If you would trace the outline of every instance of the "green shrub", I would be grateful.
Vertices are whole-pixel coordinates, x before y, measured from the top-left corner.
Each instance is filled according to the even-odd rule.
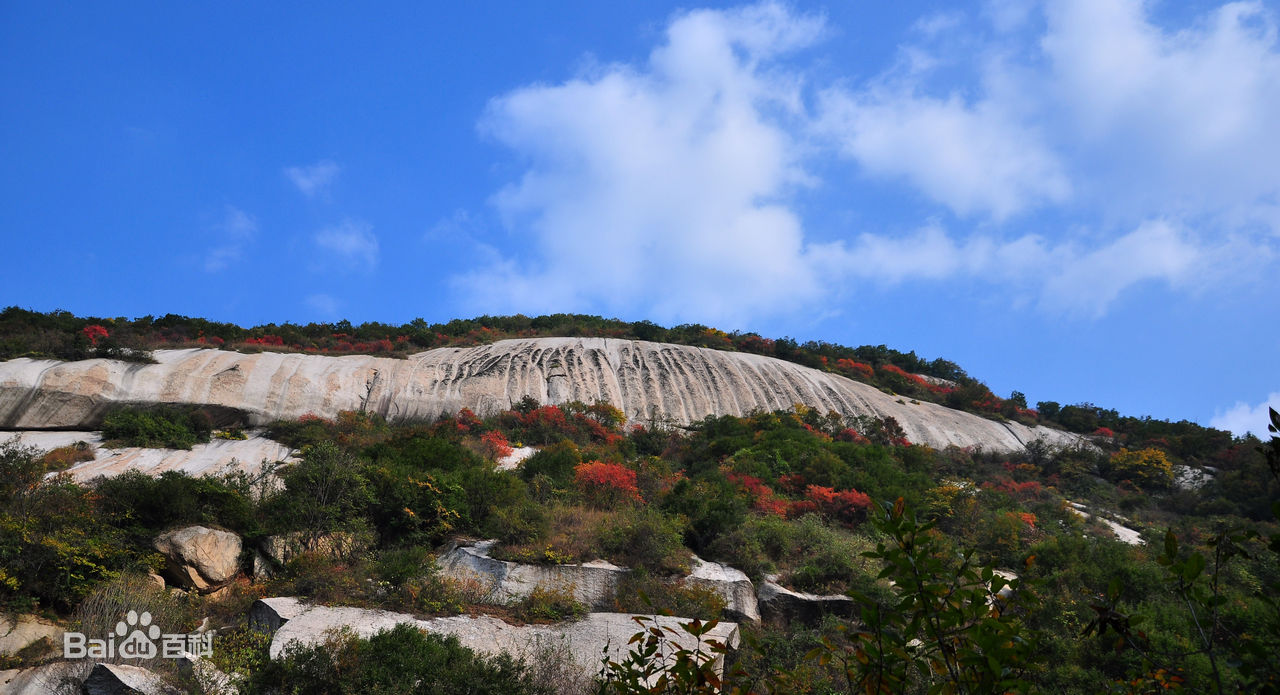
[[[713,588],[697,584],[685,584],[675,581],[659,578],[644,570],[634,570],[621,579],[617,587],[614,610],[623,613],[654,614],[670,615],[705,620],[720,620],[727,605],[722,595]]]
[[[210,441],[212,430],[212,420],[207,412],[197,409],[163,406],[152,408],[117,408],[104,415],[101,428],[107,446],[122,446],[156,448],[189,449],[196,444]]]
[[[539,586],[513,606],[516,617],[527,622],[557,622],[580,619],[588,613],[588,607],[576,600],[573,587],[562,587],[554,589],[545,589]]]
[[[280,476],[285,488],[265,501],[272,532],[278,533],[295,531],[301,533],[304,547],[314,548],[321,537],[337,532],[358,532],[367,528],[366,512],[374,501],[360,463],[353,455],[330,442],[322,442],[308,449],[300,462],[284,469]]]
[[[99,583],[128,568],[145,568],[149,551],[128,546],[122,533],[95,506],[97,495],[63,475],[48,478],[39,451],[10,441],[0,445],[0,603],[18,609],[31,609],[36,603],[66,611],[73,607]]]
[[[687,572],[689,561],[689,554],[683,543],[684,524],[680,519],[666,515],[656,509],[648,507],[639,507],[624,511],[611,519],[608,527],[602,530],[600,537],[601,548],[609,559],[632,569],[642,568],[661,575]]]
[[[514,695],[550,692],[533,684],[526,665],[504,654],[496,657],[481,656],[460,645],[456,637],[427,634],[409,625],[402,624],[363,640],[348,632],[335,634],[322,645],[289,647],[281,659],[267,664],[252,680],[249,691],[304,695],[347,695],[353,693],[372,695],[399,693],[418,695]]]
[[[170,526],[192,524],[219,526],[250,536],[258,532],[255,502],[244,480],[211,476],[194,477],[182,471],[167,471],[156,477],[134,470],[113,477],[98,479],[90,484],[98,495],[100,508],[116,526],[127,532],[134,542],[145,545],[156,535]]]

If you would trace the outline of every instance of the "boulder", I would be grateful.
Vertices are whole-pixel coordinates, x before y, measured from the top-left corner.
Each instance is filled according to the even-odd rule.
[[[854,617],[857,612],[856,602],[849,597],[841,595],[822,595],[793,591],[776,583],[776,575],[768,576],[761,587],[758,595],[760,612],[765,620],[787,624],[795,622],[806,624],[817,624],[826,615],[848,618]]]
[[[280,627],[306,610],[309,606],[300,599],[292,597],[276,597],[256,600],[252,605],[249,612],[249,623],[252,628],[262,632],[275,633]]]
[[[532,565],[494,559],[488,555],[496,541],[491,540],[465,545],[459,545],[437,558],[437,564],[442,575],[460,581],[478,581],[487,589],[486,602],[506,603],[523,599],[539,588],[545,591],[571,591],[578,602],[595,609],[609,608],[613,606],[619,580],[630,570],[602,561],[565,565]]]
[[[683,583],[706,587],[714,590],[726,601],[725,615],[733,620],[754,622],[760,620],[760,615],[755,587],[746,574],[734,568],[718,563],[705,561],[694,555],[692,570],[689,575],[682,580]]]
[[[636,619],[651,621],[645,625],[660,628],[669,635],[673,645],[692,649],[696,641],[678,626],[687,619],[671,617],[650,617],[613,613],[590,613],[583,620],[553,625],[512,625],[490,616],[456,616],[420,620],[411,615],[361,608],[312,606],[286,623],[276,632],[270,647],[270,658],[279,658],[290,644],[311,645],[322,643],[332,631],[347,628],[360,637],[368,637],[402,623],[408,623],[430,633],[456,636],[462,645],[481,653],[494,654],[505,652],[517,657],[535,658],[550,648],[564,651],[584,676],[593,676],[599,671],[602,655],[616,662],[626,658],[630,647],[628,640],[643,629]],[[723,621],[703,638],[720,641],[730,648],[736,648],[739,637],[737,624]]]
[[[0,615],[0,656],[12,656],[45,640],[48,644],[48,651],[52,651],[61,641],[62,630],[58,625],[33,615]]]
[[[235,533],[199,526],[189,526],[169,531],[156,538],[153,546],[166,557],[166,573],[181,587],[208,593],[228,583],[239,572],[239,557],[241,550],[241,540]]]
[[[144,668],[128,665],[99,663],[94,666],[83,686],[86,695],[176,695],[177,691],[165,684],[159,676]]]

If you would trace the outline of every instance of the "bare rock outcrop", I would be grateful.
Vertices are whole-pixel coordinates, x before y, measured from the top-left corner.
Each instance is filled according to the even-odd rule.
[[[851,619],[856,613],[856,603],[850,597],[841,595],[823,595],[794,591],[776,583],[776,577],[770,576],[760,587],[758,597],[761,614],[766,621],[788,624],[795,622],[810,624],[818,624],[826,614]]]
[[[725,601],[725,613],[729,618],[740,621],[760,621],[760,615],[755,587],[747,575],[741,571],[724,564],[706,561],[694,556],[691,573],[681,581],[685,583],[712,589],[718,593]]]
[[[239,557],[242,545],[240,537],[233,533],[201,526],[189,526],[168,531],[156,538],[153,545],[166,558],[166,573],[181,587],[207,593],[226,585],[239,572]]]
[[[490,558],[489,553],[495,542],[491,540],[456,547],[438,558],[437,563],[442,575],[457,580],[479,582],[487,591],[486,600],[499,603],[517,601],[528,596],[536,589],[547,591],[572,591],[575,600],[593,609],[605,609],[613,606],[618,584],[629,570],[604,561],[596,561],[579,564],[557,565],[538,565],[518,563]]]
[[[616,661],[622,661],[627,655],[630,637],[642,629],[633,615],[614,613],[590,613],[583,620],[552,625],[511,625],[491,616],[457,616],[420,620],[406,614],[360,608],[313,606],[286,622],[274,635],[269,651],[271,658],[279,658],[290,644],[311,645],[321,643],[332,629],[348,628],[361,637],[368,637],[404,622],[430,633],[456,636],[462,645],[481,653],[492,654],[506,652],[516,657],[534,658],[548,650],[563,650],[587,677],[598,672],[602,655]],[[661,616],[651,618],[653,627],[668,628],[674,645],[693,649],[695,640],[678,627],[685,619]],[[704,639],[715,639],[734,649],[738,642],[738,629],[735,623],[721,622]]]
[[[788,408],[798,403],[823,411],[897,419],[910,441],[937,447],[954,445],[1012,452],[1039,438],[1059,446],[1079,443],[1078,437],[1050,429],[998,422],[927,402],[913,403],[844,377],[764,356],[633,340],[598,338],[509,339],[478,347],[436,349],[399,359],[362,356],[334,357],[269,352],[249,354],[207,349],[155,350],[156,364],[147,365],[97,359],[69,363],[21,358],[0,363],[0,428],[91,429],[110,406],[123,403],[185,403],[239,413],[253,425],[310,413],[329,417],[343,410],[366,410],[394,420],[428,419],[467,407],[482,415],[505,409],[527,395],[544,403],[609,401],[636,423],[658,418],[685,424],[712,415],[737,415]]]

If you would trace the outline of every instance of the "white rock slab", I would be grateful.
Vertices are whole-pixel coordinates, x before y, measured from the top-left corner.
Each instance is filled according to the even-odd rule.
[[[155,476],[167,471],[182,471],[194,476],[242,471],[251,475],[258,475],[266,464],[297,461],[293,449],[256,433],[243,440],[215,439],[206,444],[197,444],[190,450],[131,447],[107,448],[101,446],[103,440],[100,432],[86,431],[50,431],[29,430],[0,433],[0,444],[16,439],[23,445],[46,451],[83,441],[94,447],[95,459],[76,464],[65,471],[80,483],[99,476],[111,477],[133,469]]]
[[[513,448],[512,453],[497,460],[496,467],[500,470],[513,470],[517,468],[527,459],[537,452],[538,448],[526,446]]]
[[[1095,519],[1110,529],[1118,540],[1129,545],[1145,545],[1146,541],[1141,536],[1140,532],[1105,517],[1096,516],[1088,512],[1086,506],[1075,502],[1070,502],[1070,511],[1087,520]]]
[[[494,654],[505,652],[519,658],[534,659],[548,649],[564,648],[585,676],[595,675],[598,671],[602,654],[606,648],[609,659],[620,661],[627,656],[629,638],[642,629],[632,614],[590,613],[581,621],[551,625],[511,625],[491,616],[456,616],[421,620],[406,614],[360,608],[313,606],[288,621],[275,633],[269,652],[272,659],[279,658],[291,643],[308,646],[322,643],[331,631],[347,627],[363,639],[405,623],[435,634],[456,636],[462,645],[481,653]],[[653,619],[657,628],[671,628],[672,643],[692,650],[695,641],[678,627],[684,619],[660,616]],[[738,629],[735,623],[720,623],[708,636],[735,649],[738,643]]]
[[[208,349],[154,350],[158,364],[146,365],[99,359],[70,362],[21,358],[0,363],[0,428],[91,428],[109,406],[120,403],[189,403],[237,409],[256,425],[310,413],[330,417],[343,410],[367,410],[393,420],[429,419],[467,407],[482,415],[499,412],[527,395],[545,403],[606,401],[621,409],[633,423],[656,417],[686,424],[711,415],[738,415],[789,408],[797,402],[824,412],[896,418],[910,441],[935,446],[981,447],[993,451],[1016,451],[1037,438],[1059,447],[1084,442],[1081,437],[1055,430],[996,421],[926,402],[912,403],[844,377],[764,356],[642,341],[601,338],[540,338],[507,340],[469,348],[442,348],[399,359],[364,356],[337,357],[271,352],[248,354]]]

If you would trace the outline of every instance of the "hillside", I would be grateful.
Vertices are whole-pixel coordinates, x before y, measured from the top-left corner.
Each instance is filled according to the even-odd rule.
[[[64,679],[93,691],[138,679],[203,693],[419,692],[428,672],[446,692],[484,682],[492,693],[637,693],[664,673],[684,692],[801,693],[864,692],[1102,692],[1110,689],[1275,692],[1280,685],[1280,533],[1275,523],[1280,447],[1189,424],[1134,418],[1086,405],[1049,408],[1050,418],[1007,401],[973,411],[946,406],[960,390],[981,388],[883,362],[865,369],[756,353],[609,336],[524,336],[414,350],[395,338],[366,355],[250,335],[221,348],[134,331],[130,346],[107,342],[138,326],[53,316],[64,328],[4,334],[10,357],[0,365],[0,484],[0,670],[0,691],[35,694]],[[166,630],[209,631],[213,649],[199,667],[160,658],[58,659],[63,630],[105,635],[130,611],[150,613]],[[660,625],[654,643],[631,655],[627,641],[644,624]]]
[[[18,359],[0,363],[0,427],[15,429],[92,429],[110,407],[126,404],[166,403],[213,407],[252,426],[309,414],[330,418],[345,409],[376,414],[392,422],[430,421],[466,408],[482,416],[492,415],[526,398],[549,404],[606,402],[621,410],[633,424],[667,421],[686,425],[711,416],[740,416],[800,406],[851,417],[894,418],[909,441],[941,448],[957,446],[1004,452],[1020,450],[1036,439],[1055,446],[1075,445],[1081,438],[1057,430],[999,421],[890,393],[839,375],[764,356],[634,340],[598,338],[541,338],[498,341],[485,346],[434,349],[399,359],[369,356],[334,357],[273,352],[252,354],[206,349],[153,351],[154,365],[95,359],[70,362]]]

